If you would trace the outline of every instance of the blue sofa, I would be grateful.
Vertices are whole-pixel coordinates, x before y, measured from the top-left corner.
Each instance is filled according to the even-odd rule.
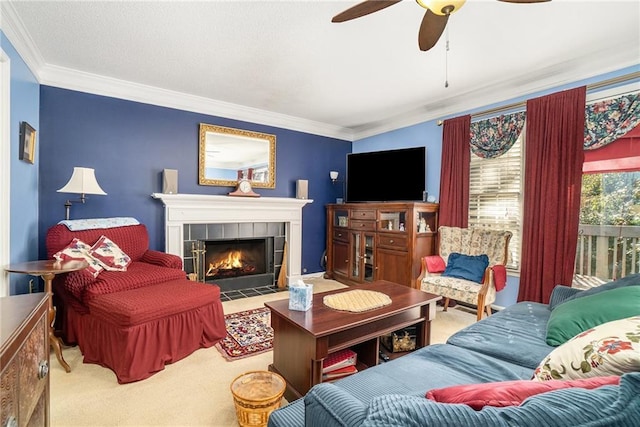
[[[268,427],[316,426],[320,427],[343,426],[462,426],[466,425],[483,426],[572,426],[576,425],[611,426],[640,426],[640,372],[623,375],[619,386],[605,386],[590,390],[575,388],[552,391],[529,398],[526,405],[504,408],[486,407],[477,412],[466,405],[438,403],[425,398],[425,393],[429,390],[457,385],[531,379],[535,368],[555,348],[546,344],[546,329],[553,307],[576,298],[578,293],[591,294],[614,288],[631,285],[640,285],[640,274],[606,284],[600,289],[583,291],[559,285],[553,291],[550,304],[523,302],[511,306],[460,331],[449,338],[446,344],[434,344],[397,359],[370,368],[335,382],[316,385],[305,396],[273,412],[268,421]],[[558,402],[572,402],[569,406]]]

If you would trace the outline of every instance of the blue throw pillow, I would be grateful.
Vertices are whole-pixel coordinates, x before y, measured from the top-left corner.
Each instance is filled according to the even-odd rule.
[[[456,253],[451,253],[448,258],[447,266],[442,274],[444,276],[459,278],[479,283],[481,283],[484,275],[484,273],[489,264],[489,260],[487,255],[481,255],[473,256]]]

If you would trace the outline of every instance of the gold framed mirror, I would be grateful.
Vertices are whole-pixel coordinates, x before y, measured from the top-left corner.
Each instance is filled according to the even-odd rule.
[[[244,178],[250,180],[253,188],[275,188],[275,149],[276,139],[275,135],[249,131],[201,123],[199,133],[199,185],[236,186],[239,180]]]

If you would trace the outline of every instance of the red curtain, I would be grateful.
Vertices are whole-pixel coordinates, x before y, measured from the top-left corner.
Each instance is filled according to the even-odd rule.
[[[518,300],[548,303],[552,288],[558,284],[572,285],[579,219],[585,116],[586,86],[527,101],[527,114],[525,158],[525,173],[522,262]]]
[[[440,190],[439,225],[454,226],[467,228],[468,223],[470,163],[470,132],[471,116],[467,115],[444,121]]]

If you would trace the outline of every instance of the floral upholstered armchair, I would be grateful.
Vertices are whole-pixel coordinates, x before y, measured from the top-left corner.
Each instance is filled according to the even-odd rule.
[[[511,231],[498,230],[482,227],[475,227],[465,228],[442,226],[438,228],[438,238],[439,242],[438,255],[423,257],[421,273],[417,280],[418,289],[444,297],[444,310],[447,310],[449,299],[477,305],[477,320],[481,320],[485,310],[489,316],[491,312],[490,305],[496,300],[496,292],[502,290],[506,285],[506,272],[505,268],[508,258],[508,246],[512,235]]]

